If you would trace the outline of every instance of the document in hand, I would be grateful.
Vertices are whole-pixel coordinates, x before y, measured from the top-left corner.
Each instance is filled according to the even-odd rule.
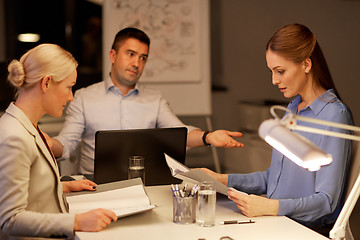
[[[169,155],[165,154],[165,158],[168,165],[170,169],[172,176],[173,176],[184,181],[196,184],[203,181],[212,181],[214,184],[216,191],[222,194],[227,196],[228,194],[227,195],[228,190],[230,190],[243,194],[247,194],[245,193],[237,190],[233,188],[230,188],[220,182],[216,179],[207,174],[200,169],[199,168],[191,169],[180,163],[171,157]]]
[[[136,179],[127,180],[106,184],[101,184],[97,186],[97,190],[94,192],[86,192],[82,194],[67,196],[66,198],[69,204],[69,212],[74,214],[85,212],[93,209],[102,208],[112,210],[119,217],[123,217],[152,209],[156,207],[155,205],[151,205],[140,178]],[[111,186],[109,190],[109,185]]]

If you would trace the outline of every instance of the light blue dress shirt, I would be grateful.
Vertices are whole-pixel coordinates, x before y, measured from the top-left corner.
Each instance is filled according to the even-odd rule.
[[[81,89],[75,92],[74,101],[69,104],[66,113],[64,127],[56,138],[61,142],[64,148],[62,158],[68,158],[82,139],[79,171],[82,174],[92,174],[94,170],[95,133],[100,130],[114,130],[137,129],[161,128],[180,127],[187,127],[189,132],[196,128],[189,126],[185,126],[172,111],[168,103],[163,97],[160,91],[147,88],[143,85],[139,84],[124,97],[119,89],[114,86],[109,76],[103,81]]]
[[[320,226],[334,223],[343,204],[344,196],[344,186],[347,175],[347,168],[351,152],[351,141],[340,138],[311,133],[296,131],[301,134],[326,152],[332,154],[333,160],[331,164],[323,167],[318,171],[312,172],[300,167],[276,150],[273,150],[270,168],[265,172],[258,172],[247,174],[229,174],[228,186],[233,187],[246,192],[256,194],[265,194],[269,198],[279,200],[279,210],[278,215],[285,215],[308,226]],[[324,120],[353,125],[352,115],[349,109],[337,98],[332,88],[323,94],[318,98],[309,106],[297,113],[302,116]],[[315,125],[315,124],[298,121],[297,124],[302,125],[311,126],[337,132],[350,133],[349,131],[327,126]],[[300,94],[287,107],[296,114],[300,102],[302,102]]]

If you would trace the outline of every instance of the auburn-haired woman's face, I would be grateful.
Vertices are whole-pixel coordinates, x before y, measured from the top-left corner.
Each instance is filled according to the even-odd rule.
[[[266,59],[268,67],[272,73],[272,83],[277,86],[287,99],[302,93],[309,83],[305,73],[308,71],[303,63],[299,64],[292,61],[286,59],[280,55],[270,50],[266,51]]]

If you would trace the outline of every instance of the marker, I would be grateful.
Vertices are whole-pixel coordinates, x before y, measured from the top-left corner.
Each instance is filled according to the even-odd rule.
[[[176,197],[181,197],[179,187],[176,183],[175,187],[175,191]]]
[[[185,197],[185,192],[183,190],[179,190],[180,194],[181,197]]]
[[[252,219],[243,221],[237,220],[225,221],[218,223],[221,224],[225,225],[230,224],[244,224],[251,223],[255,223],[255,220],[250,220]]]
[[[172,191],[174,196],[177,197],[178,197],[178,191],[176,189],[174,184],[171,184],[171,189]]]
[[[187,185],[189,184],[186,183],[183,188],[183,192],[185,193],[187,189]]]
[[[191,197],[195,196],[195,195],[197,192],[199,186],[196,184],[195,184],[190,191],[188,197],[190,197],[191,195]]]

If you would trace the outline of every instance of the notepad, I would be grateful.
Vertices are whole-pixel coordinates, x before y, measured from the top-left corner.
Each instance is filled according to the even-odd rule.
[[[107,209],[113,211],[119,217],[123,217],[155,208],[157,206],[151,204],[142,184],[122,188],[100,192],[94,192],[72,196],[67,196],[66,198],[69,204],[69,212],[76,214],[99,208]]]

